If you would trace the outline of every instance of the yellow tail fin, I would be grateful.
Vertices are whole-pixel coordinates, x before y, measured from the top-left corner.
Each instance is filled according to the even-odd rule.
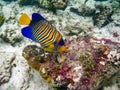
[[[20,16],[20,17],[18,21],[19,24],[22,25],[29,25],[31,21],[28,15],[24,13]]]

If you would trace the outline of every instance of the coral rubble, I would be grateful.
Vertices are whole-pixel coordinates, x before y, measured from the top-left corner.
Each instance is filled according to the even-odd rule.
[[[67,50],[65,53],[50,53],[42,52],[44,51],[40,48],[36,46],[31,46],[25,47],[25,49],[23,51],[23,55],[26,59],[29,65],[40,73],[40,74],[46,81],[54,86],[54,87],[59,88],[66,88],[65,90],[69,89],[72,90],[95,90],[101,88],[106,85],[107,82],[108,84],[107,80],[109,80],[113,77],[117,77],[119,78],[117,73],[120,71],[120,66],[119,68],[120,62],[119,57],[120,59],[120,54],[119,49],[120,45],[115,43],[111,41],[103,40],[98,40],[93,38],[89,36],[82,36],[72,40],[66,42]],[[44,56],[42,55],[43,53],[44,55]]]

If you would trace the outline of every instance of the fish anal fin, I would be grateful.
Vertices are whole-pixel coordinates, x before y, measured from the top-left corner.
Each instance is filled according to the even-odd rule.
[[[31,29],[28,25],[27,27],[24,27],[21,31],[22,35],[34,41],[36,41],[33,35],[32,34]]]

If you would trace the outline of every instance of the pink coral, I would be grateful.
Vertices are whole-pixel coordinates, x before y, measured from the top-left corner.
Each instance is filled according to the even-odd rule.
[[[55,85],[56,83],[56,87],[63,87],[63,86],[69,89],[70,90],[94,90],[98,89],[96,88],[102,85],[99,84],[103,83],[104,79],[107,79],[111,77],[114,72],[112,71],[119,71],[119,67],[120,59],[119,61],[120,53],[119,44],[118,42],[114,42],[110,40],[106,39],[100,39],[100,40],[93,38],[89,36],[82,36],[72,40],[70,41],[68,41],[64,44],[68,47],[67,48],[66,52],[62,53],[49,53],[46,57],[42,58],[44,62],[40,62],[40,65],[46,70],[46,77],[42,77],[50,81],[47,77],[51,77],[51,78],[54,82]],[[114,64],[116,67],[111,66]],[[37,61],[35,61],[31,63],[35,63]],[[39,73],[42,75],[45,75],[43,72],[43,74]],[[40,68],[39,72],[41,70]],[[28,59],[30,59],[29,57]],[[29,60],[28,61],[29,63]],[[113,70],[114,69],[116,70]]]

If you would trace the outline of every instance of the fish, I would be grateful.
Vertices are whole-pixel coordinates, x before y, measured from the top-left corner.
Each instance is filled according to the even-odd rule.
[[[20,17],[18,21],[19,24],[22,25],[27,25],[21,29],[21,32],[23,36],[32,40],[38,43],[42,46],[45,51],[50,52],[65,52],[66,50],[65,41],[64,43],[63,37],[59,31],[51,24],[50,23],[50,22],[45,19],[41,14],[37,13],[33,13],[32,15],[32,19],[30,19],[30,17],[25,13],[23,13]]]

